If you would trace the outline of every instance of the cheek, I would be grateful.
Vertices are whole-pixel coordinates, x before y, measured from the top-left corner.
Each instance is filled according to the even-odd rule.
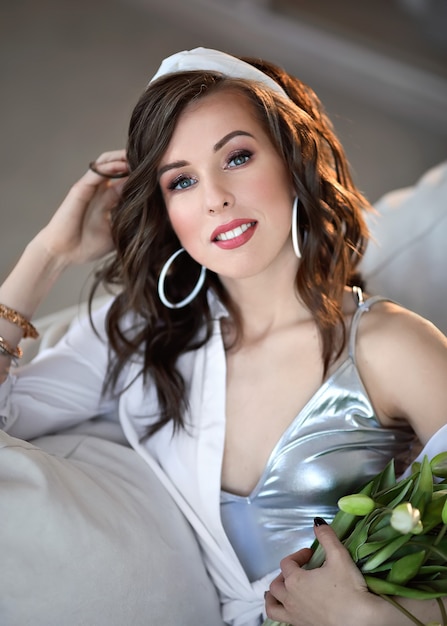
[[[183,245],[187,244],[195,236],[197,236],[198,225],[193,213],[186,210],[185,211],[183,206],[182,210],[172,210],[168,211],[168,216],[170,220],[172,228]]]
[[[282,177],[278,176],[276,177],[264,177],[259,179],[256,183],[251,186],[251,190],[256,189],[255,195],[251,195],[252,198],[258,205],[263,207],[267,212],[273,211],[279,220],[281,215],[285,220],[291,218],[293,201],[293,191],[289,183]]]
[[[257,170],[254,178],[248,182],[248,189],[252,192],[268,201],[277,202],[282,199],[283,200],[292,197],[293,192],[289,176],[285,170],[282,163],[275,162],[271,162],[263,168]]]

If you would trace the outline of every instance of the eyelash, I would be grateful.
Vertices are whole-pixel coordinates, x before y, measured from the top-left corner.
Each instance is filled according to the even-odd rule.
[[[226,167],[230,169],[237,168],[242,166],[249,161],[252,156],[252,152],[248,150],[243,149],[232,153],[228,158],[226,163]],[[178,185],[179,185],[184,181],[193,181],[192,184],[185,187],[183,189],[186,189],[194,185],[197,181],[195,178],[187,176],[188,175],[181,174],[172,181],[168,186],[168,190],[173,191],[180,191],[181,189],[177,189]],[[230,163],[241,157],[245,158],[244,162],[237,165],[230,165]]]
[[[231,167],[230,168],[234,167],[238,167],[245,164],[252,156],[252,152],[248,150],[244,149],[243,149],[232,153],[229,157],[227,161],[227,166]],[[229,165],[230,163],[240,157],[246,157],[246,160],[242,163],[240,165],[232,166]]]
[[[198,182],[192,177],[187,176],[183,174],[174,179],[168,186],[168,190],[173,191],[179,191],[182,189],[176,189],[179,184],[183,181],[184,181],[188,180]],[[188,185],[188,187],[183,188],[185,189],[193,185]]]

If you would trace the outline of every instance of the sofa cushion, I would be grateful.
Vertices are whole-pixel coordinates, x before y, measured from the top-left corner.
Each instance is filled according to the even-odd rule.
[[[387,296],[435,323],[447,335],[447,282],[445,275],[447,264],[447,161],[430,170],[412,187],[393,191],[385,195],[374,206],[378,213],[369,217],[369,224],[373,239],[369,245],[361,267],[369,292]]]
[[[193,531],[172,499],[144,461],[130,448],[92,436],[72,435],[57,435],[36,440],[34,445],[0,432],[0,607],[1,623],[10,626],[146,626],[159,623],[165,626],[193,625],[222,626],[217,594],[207,575]]]

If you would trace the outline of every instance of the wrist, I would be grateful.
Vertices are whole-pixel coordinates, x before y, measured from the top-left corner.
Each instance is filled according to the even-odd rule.
[[[69,265],[65,259],[51,253],[46,247],[40,237],[37,236],[28,244],[13,270],[5,280],[0,289],[0,303],[20,313],[26,320],[31,321],[34,314],[41,302],[46,296],[65,268]],[[0,324],[0,334],[4,336],[14,346],[21,338],[24,330],[8,321],[1,319]]]
[[[368,591],[364,593],[361,605],[357,609],[356,614],[352,622],[352,626],[377,626],[378,623],[382,626],[396,626],[398,622],[396,620],[396,609],[384,599]]]
[[[377,626],[378,623],[382,626],[407,626],[412,620],[407,616],[405,608],[412,616],[415,608],[413,603],[410,600],[410,606],[404,606],[407,604],[406,599],[398,598],[398,606],[393,602],[397,599],[388,596],[382,597],[368,592],[368,598],[362,608],[362,617],[355,623],[367,626]],[[427,601],[423,602],[426,606],[423,608],[419,606],[419,610],[414,617],[421,619],[425,623],[429,613],[430,617],[434,619],[438,617],[438,610],[436,605],[435,610],[430,611],[428,605]]]
[[[24,252],[35,258],[37,266],[42,274],[49,278],[53,277],[57,278],[64,270],[68,268],[71,264],[66,254],[55,250],[46,240],[43,230],[36,235],[29,243]]]

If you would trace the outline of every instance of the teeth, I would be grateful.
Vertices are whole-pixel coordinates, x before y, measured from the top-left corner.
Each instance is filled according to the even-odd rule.
[[[241,235],[251,227],[255,224],[252,222],[251,223],[243,224],[234,229],[225,232],[218,235],[216,238],[217,241],[224,241],[233,239]]]

